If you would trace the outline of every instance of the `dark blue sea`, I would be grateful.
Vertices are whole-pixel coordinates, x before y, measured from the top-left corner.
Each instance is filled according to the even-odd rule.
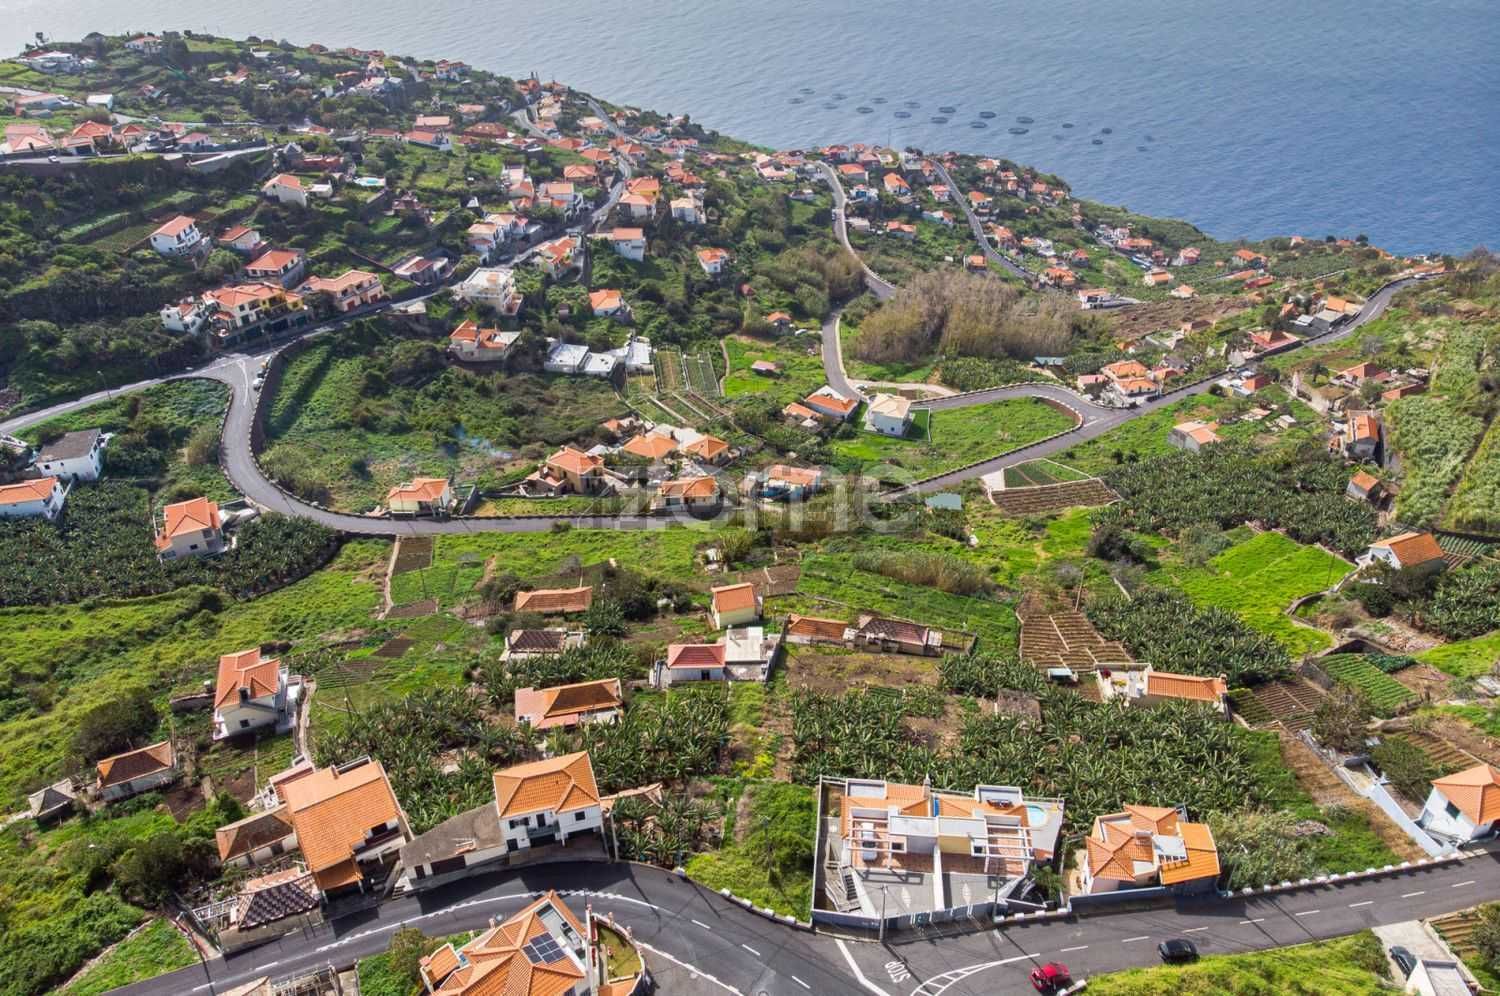
[[[1216,0],[819,0],[574,0],[564,3],[463,0],[254,0],[0,0],[0,50],[15,52],[38,29],[55,38],[77,38],[88,32],[180,28],[374,48],[415,56],[459,58],[505,74],[553,76],[612,100],[676,112],[746,140],[779,147],[862,141],[1002,155],[1064,176],[1080,195],[1152,214],[1185,217],[1219,237],[1362,235],[1394,251],[1465,251],[1481,243],[1500,249],[1500,7],[1498,0],[1267,0],[1233,3]]]

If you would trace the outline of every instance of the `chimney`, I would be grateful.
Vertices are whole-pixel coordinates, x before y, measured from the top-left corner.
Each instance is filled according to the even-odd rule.
[[[242,704],[248,702],[250,697],[250,690],[242,685],[238,687],[239,699]]]

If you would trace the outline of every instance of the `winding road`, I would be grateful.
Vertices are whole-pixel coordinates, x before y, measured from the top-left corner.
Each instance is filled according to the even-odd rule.
[[[1404,869],[1365,879],[1318,883],[1250,897],[1178,899],[1174,903],[987,927],[893,933],[883,942],[797,929],[750,912],[730,900],[661,869],[626,863],[559,863],[473,877],[426,893],[397,898],[367,911],[286,936],[268,944],[115,990],[125,996],[183,996],[241,984],[263,975],[282,978],[328,966],[341,967],[385,949],[396,928],[415,925],[431,937],[480,928],[517,910],[536,892],[555,888],[581,912],[584,904],[632,929],[664,994],[732,992],[749,996],[872,994],[879,996],[962,996],[1028,992],[1027,974],[1035,965],[1061,959],[1080,976],[1156,963],[1155,943],[1171,937],[1189,937],[1205,953],[1243,952],[1336,937],[1375,926],[1434,916],[1500,897],[1500,855],[1480,852],[1464,860]]]

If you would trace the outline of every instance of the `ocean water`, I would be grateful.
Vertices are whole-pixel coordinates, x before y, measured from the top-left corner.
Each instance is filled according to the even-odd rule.
[[[1500,249],[1500,5],[1496,0],[1262,0],[1256,4],[1206,0],[934,0],[918,3],[883,0],[581,0],[560,4],[452,0],[331,2],[327,0],[0,0],[0,51],[14,52],[38,30],[63,40],[89,32],[181,28],[373,48],[422,57],[451,57],[503,73],[558,78],[614,101],[678,112],[739,138],[778,147],[862,141],[1002,155],[1062,175],[1080,195],[1152,214],[1187,218],[1218,237],[1363,235],[1393,251],[1464,251],[1482,243]]]

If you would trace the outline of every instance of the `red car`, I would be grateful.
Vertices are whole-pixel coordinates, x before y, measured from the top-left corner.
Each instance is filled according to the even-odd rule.
[[[1053,962],[1032,970],[1030,977],[1031,984],[1039,993],[1054,993],[1071,985],[1072,981],[1067,965]]]

